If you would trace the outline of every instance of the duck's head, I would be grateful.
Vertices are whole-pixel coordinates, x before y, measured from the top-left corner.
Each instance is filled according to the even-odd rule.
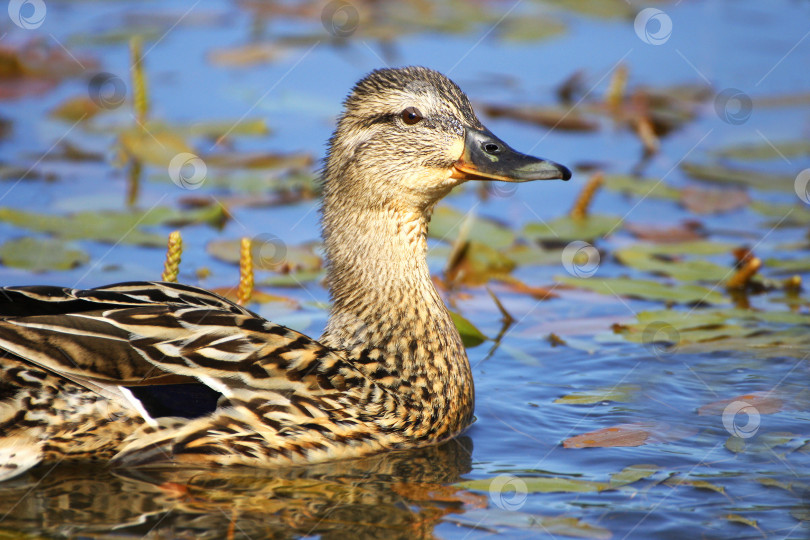
[[[556,179],[568,180],[572,174],[567,168],[556,163],[517,152],[486,129],[477,118],[469,100],[457,85],[440,73],[423,67],[376,70],[357,83],[346,101],[335,132],[330,140],[324,176],[326,199],[336,198],[367,208],[398,208],[411,211],[428,209],[457,185],[469,180],[495,180],[511,182]]]

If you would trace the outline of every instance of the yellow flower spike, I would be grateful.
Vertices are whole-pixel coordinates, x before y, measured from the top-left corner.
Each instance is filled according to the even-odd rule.
[[[142,42],[140,37],[135,36],[130,41],[130,50],[132,81],[133,103],[134,112],[136,120],[139,124],[145,123],[148,110],[148,95],[145,75],[143,65]]]
[[[237,303],[243,306],[249,303],[253,292],[254,284],[254,269],[252,253],[252,243],[250,238],[242,238],[240,248],[240,279],[237,291]]]
[[[580,193],[576,200],[574,205],[569,213],[569,216],[574,219],[585,219],[588,214],[588,209],[595,194],[604,182],[604,174],[601,172],[596,172],[590,179]]]
[[[762,260],[756,257],[752,257],[746,261],[728,281],[726,285],[727,289],[738,290],[744,289],[749,283],[751,279],[762,266]]]
[[[613,110],[617,110],[623,101],[628,75],[628,67],[624,64],[620,64],[613,73],[605,97],[605,101],[609,108]]]
[[[183,247],[182,243],[182,239],[179,231],[173,231],[169,236],[166,259],[161,279],[166,282],[176,282],[179,274],[179,269]]]

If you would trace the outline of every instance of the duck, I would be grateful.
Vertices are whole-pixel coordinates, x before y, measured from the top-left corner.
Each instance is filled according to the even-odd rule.
[[[346,99],[329,142],[322,174],[321,222],[330,313],[323,335],[316,339],[272,322],[210,291],[180,283],[130,282],[89,289],[42,286],[4,287],[0,296],[0,480],[10,479],[43,462],[100,461],[114,467],[219,466],[286,467],[362,457],[384,452],[436,445],[460,435],[472,422],[474,407],[473,376],[465,348],[446,306],[432,281],[426,259],[428,226],[434,206],[454,188],[468,181],[521,182],[571,178],[571,171],[558,163],[517,152],[481,124],[467,96],[453,81],[435,70],[412,67],[376,69],[357,82]]]

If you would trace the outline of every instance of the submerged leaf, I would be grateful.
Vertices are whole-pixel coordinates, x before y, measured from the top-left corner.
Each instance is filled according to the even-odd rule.
[[[6,241],[0,248],[0,262],[7,267],[19,268],[35,272],[42,272],[50,270],[67,270],[85,264],[89,261],[89,255],[83,251],[67,247],[64,242],[52,239],[44,239],[29,237]]]
[[[34,231],[52,234],[62,239],[82,239],[113,243],[159,246],[165,246],[165,235],[143,231],[142,227],[199,223],[220,224],[224,217],[224,210],[220,206],[196,210],[184,211],[163,207],[156,207],[146,211],[134,210],[119,212],[108,211],[96,212],[88,211],[62,215],[52,215],[27,212],[0,206],[0,221],[8,223]]]
[[[591,240],[608,235],[616,230],[622,224],[623,220],[620,216],[591,215],[583,219],[575,219],[567,216],[556,219],[546,223],[541,222],[529,223],[523,229],[524,236],[531,240],[542,242],[566,242],[578,240]]]
[[[639,391],[640,387],[636,385],[625,385],[621,386],[617,386],[601,388],[586,392],[575,392],[554,400],[553,403],[583,405],[587,405],[605,402],[629,402],[633,400],[633,395]]]
[[[751,170],[730,168],[720,165],[705,165],[689,162],[683,162],[680,166],[685,173],[694,178],[716,183],[725,183],[748,186],[763,190],[794,192],[794,177],[759,172]]]
[[[680,191],[669,186],[662,180],[638,178],[633,176],[625,175],[605,175],[604,180],[604,187],[609,190],[616,191],[622,193],[636,195],[646,198],[677,200],[680,198]]]
[[[674,286],[663,282],[625,278],[615,278],[599,279],[594,277],[588,278],[578,278],[566,276],[557,276],[555,280],[562,283],[606,295],[623,296],[648,300],[665,301],[684,304],[717,304],[728,303],[727,298],[719,292],[699,285],[686,285],[682,284]]]
[[[506,248],[515,242],[515,234],[508,226],[495,220],[478,216],[474,216],[465,239],[482,243],[496,249]],[[441,206],[435,209],[430,221],[429,235],[442,241],[451,242],[458,236],[459,229],[470,214],[462,213],[455,209],[447,206]]]
[[[732,268],[726,267],[704,260],[688,260],[666,259],[655,255],[649,250],[638,250],[634,246],[615,251],[614,255],[621,264],[643,271],[671,277],[680,281],[704,281],[716,283],[722,282],[733,272]]]

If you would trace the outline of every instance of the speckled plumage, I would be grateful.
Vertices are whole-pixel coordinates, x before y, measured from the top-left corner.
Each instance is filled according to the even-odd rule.
[[[0,453],[0,479],[9,478],[45,459],[106,459],[123,466],[171,463],[270,466],[311,463],[439,443],[460,433],[473,419],[473,384],[469,363],[457,330],[432,283],[426,262],[426,232],[434,204],[466,178],[454,169],[465,147],[465,129],[483,129],[464,93],[446,77],[425,67],[377,70],[358,83],[350,94],[330,143],[323,176],[322,224],[327,263],[327,280],[333,303],[327,328],[319,341],[272,323],[212,293],[189,286],[161,283],[128,283],[88,290],[41,287],[0,288]],[[197,415],[174,413],[151,416],[144,399],[135,397],[144,387],[159,388],[178,404],[190,399],[183,390],[199,388],[216,396],[211,409]],[[400,114],[408,107],[417,107],[423,118],[412,126]]]

